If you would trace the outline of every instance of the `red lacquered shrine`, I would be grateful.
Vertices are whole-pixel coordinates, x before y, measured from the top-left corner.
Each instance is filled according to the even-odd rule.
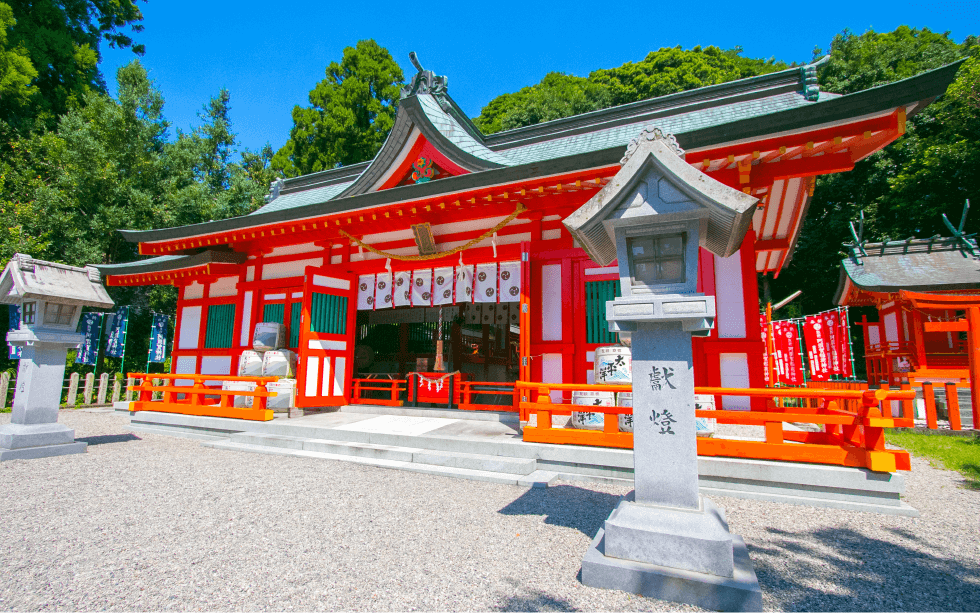
[[[951,65],[899,82],[843,96],[819,91],[814,65],[680,93],[490,135],[481,134],[448,94],[445,79],[421,70],[403,90],[393,131],[372,161],[276,182],[265,206],[249,215],[194,225],[147,231],[120,231],[149,258],[128,264],[98,265],[109,285],[173,284],[180,289],[172,367],[178,373],[233,374],[241,352],[249,348],[256,322],[279,321],[288,328],[288,346],[298,353],[297,406],[341,405],[351,400],[353,381],[373,373],[405,373],[433,367],[438,311],[443,310],[446,368],[474,381],[591,382],[595,348],[617,342],[605,322],[605,302],[620,294],[617,267],[597,267],[574,242],[561,222],[615,176],[629,142],[650,126],[675,135],[690,166],[761,200],[746,239],[734,255],[723,259],[701,249],[698,290],[716,297],[717,320],[709,336],[694,339],[696,382],[703,386],[764,387],[756,274],[778,273],[791,259],[817,175],[841,172],[903,135],[907,118],[946,90],[959,65]]]
[[[878,311],[878,322],[862,321],[868,382],[884,382],[890,385],[933,383],[951,383],[974,390],[980,389],[980,251],[974,238],[963,233],[966,215],[965,211],[958,230],[949,224],[955,236],[874,243],[857,242],[846,245],[851,253],[842,262],[839,284],[835,299],[837,304],[851,306],[874,306]],[[963,415],[968,428],[980,422],[980,395],[972,393],[972,411]]]

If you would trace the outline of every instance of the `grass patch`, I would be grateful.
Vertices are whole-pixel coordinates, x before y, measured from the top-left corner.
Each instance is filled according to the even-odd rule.
[[[974,436],[970,437],[926,434],[904,431],[900,432],[890,431],[886,433],[886,442],[904,449],[917,456],[928,458],[934,467],[957,471],[963,475],[966,481],[966,486],[972,489],[980,490],[980,438]]]

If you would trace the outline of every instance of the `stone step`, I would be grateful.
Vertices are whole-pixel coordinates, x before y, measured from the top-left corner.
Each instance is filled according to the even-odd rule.
[[[384,468],[388,468],[441,476],[528,487],[546,487],[557,479],[557,474],[546,471],[534,471],[525,475],[420,463],[411,461],[402,461],[309,450],[292,446],[278,446],[266,444],[250,444],[235,442],[227,440],[202,442],[202,446],[225,450],[341,461]],[[284,444],[293,444],[287,441],[277,441]]]
[[[527,476],[536,470],[536,463],[535,459],[444,451],[402,446],[308,438],[257,433],[239,433],[231,436],[229,440],[234,443],[250,445],[259,445],[373,459],[380,459],[401,462],[410,462],[436,466]]]

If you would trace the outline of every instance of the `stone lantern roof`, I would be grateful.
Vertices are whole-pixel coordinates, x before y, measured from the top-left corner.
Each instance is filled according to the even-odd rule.
[[[92,267],[80,268],[36,259],[24,254],[15,254],[13,258],[9,261],[0,278],[0,303],[18,305],[25,300],[44,300],[48,302],[86,306],[100,308],[111,308],[114,304],[102,284],[100,272]]]

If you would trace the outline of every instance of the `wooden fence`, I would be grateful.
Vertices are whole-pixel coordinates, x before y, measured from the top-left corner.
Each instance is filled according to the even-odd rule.
[[[129,373],[128,376],[142,382],[127,389],[139,392],[139,398],[130,404],[130,411],[153,411],[215,417],[224,417],[260,421],[273,420],[273,411],[267,408],[267,398],[277,396],[277,392],[268,392],[266,383],[277,381],[280,377],[237,377],[222,375]],[[207,386],[206,381],[217,381],[253,382],[257,385],[254,390],[222,390]],[[234,396],[252,397],[252,407],[234,407]],[[193,380],[193,386],[173,384],[177,380]],[[171,384],[155,385],[153,380],[169,381]],[[160,394],[160,400],[153,400],[155,394]]]
[[[915,398],[912,391],[827,389],[775,388],[746,389],[695,387],[695,394],[764,398],[768,400],[766,411],[695,410],[696,417],[715,418],[720,423],[764,426],[765,441],[751,441],[698,437],[698,455],[791,461],[861,467],[875,471],[890,472],[910,469],[909,455],[906,451],[884,449],[884,428],[913,426],[912,419],[883,417],[881,403]],[[532,442],[586,445],[625,448],[633,448],[633,433],[619,431],[618,414],[632,414],[632,407],[587,406],[589,412],[605,414],[603,431],[552,427],[552,415],[568,415],[585,407],[552,401],[551,391],[570,392],[579,391],[632,392],[632,385],[550,384],[518,381],[518,392],[534,400],[519,403],[522,421],[528,421],[532,414],[536,415],[536,425],[524,427],[524,440]],[[785,422],[808,423],[820,426],[822,431],[788,431],[784,429]],[[801,398],[801,406],[778,406],[776,399]],[[847,402],[857,410],[847,410]]]

